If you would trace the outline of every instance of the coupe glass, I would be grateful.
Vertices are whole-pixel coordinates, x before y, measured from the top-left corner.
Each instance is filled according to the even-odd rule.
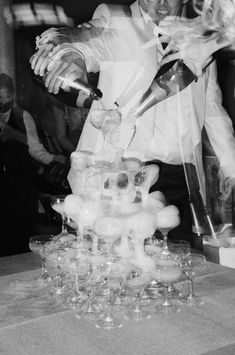
[[[183,259],[187,258],[189,255],[191,251],[191,247],[189,242],[184,240],[168,240],[168,247],[169,251],[173,254],[177,254],[178,255]]]
[[[162,251],[163,243],[164,242],[160,239],[154,237],[145,241],[145,253],[151,257],[158,254],[160,255]],[[149,285],[146,286],[145,291],[149,295],[151,299],[155,299],[162,295],[163,290],[164,292],[164,287],[161,282],[157,281],[156,279],[152,279]]]
[[[76,315],[77,318],[83,317],[88,320],[95,320],[99,317],[101,309],[102,309],[102,305],[98,298],[95,294],[96,289],[98,289],[99,284],[102,279],[102,270],[103,262],[102,258],[94,256],[95,255],[90,255],[89,261],[87,258],[87,262],[83,264],[80,264],[80,268],[82,267],[84,272],[86,270],[86,277],[85,288],[87,292],[87,299],[80,303]],[[81,274],[78,272],[78,276]],[[84,282],[84,277],[83,280]]]
[[[197,296],[195,296],[194,289],[194,278],[196,273],[203,271],[206,267],[206,259],[204,255],[191,253],[187,258],[186,258],[182,260],[182,268],[183,272],[186,276],[189,281],[190,285],[190,289],[189,294],[186,299],[186,302],[188,306],[195,306],[199,305],[203,303],[203,299]]]
[[[66,250],[62,248],[61,249],[59,248],[56,252],[56,266],[52,284],[54,291],[57,296],[61,296],[63,293],[65,289],[65,280],[67,272],[69,272],[69,260],[67,259]]]
[[[168,242],[168,232],[178,226],[180,222],[180,218],[178,210],[175,206],[171,205],[168,205],[157,213],[156,218],[157,229],[162,233],[163,237],[163,247],[162,254],[164,255],[168,255],[169,253],[168,246],[167,242]]]
[[[111,264],[112,262],[113,255],[112,251],[112,247],[115,241],[119,238],[122,233],[123,229],[122,221],[120,218],[116,218],[111,216],[101,216],[103,217],[98,217],[95,222],[93,227],[96,234],[98,238],[99,239],[103,240],[104,244],[103,243],[104,253],[106,248],[107,257],[107,260],[111,259]]]
[[[109,275],[111,271],[114,260],[113,258],[108,257],[106,263],[107,270],[105,280],[106,286],[104,296],[107,307],[104,312],[100,315],[100,318],[96,321],[95,326],[98,328],[102,328],[108,330],[116,328],[119,328],[123,326],[122,321],[114,316],[112,306],[113,296],[113,292],[110,286],[110,280]]]
[[[180,256],[176,254],[172,254],[162,254],[152,258],[155,260],[156,266],[156,271],[155,278],[164,285],[165,289],[163,296],[163,301],[160,305],[156,304],[153,309],[154,312],[160,312],[165,315],[175,312],[179,311],[179,307],[173,303],[168,290],[169,285],[177,281],[180,277],[182,273],[180,265]]]
[[[70,266],[70,272],[67,276],[65,280],[65,288],[63,294],[63,303],[65,307],[70,309],[74,309],[78,311],[84,302],[88,298],[86,289],[87,277],[87,276],[82,273],[82,274],[79,273],[79,269],[78,262],[73,263],[72,267],[73,271]]]
[[[118,130],[120,126],[121,122],[121,116],[118,110],[116,109],[104,110],[106,109],[96,109],[98,110],[93,110],[93,111],[90,118],[92,125],[98,129],[100,129],[103,135],[104,141],[109,144],[114,145],[118,139]]]
[[[182,240],[168,240],[168,249],[171,254],[179,256],[180,259],[183,260],[188,257],[191,251],[190,243],[186,241]],[[171,283],[168,288],[168,290],[170,297],[172,297],[177,298],[180,302],[180,299],[182,296],[179,291],[175,288],[173,283]]]
[[[45,248],[46,250],[46,245],[50,243],[53,237],[52,235],[48,234],[41,234],[43,235],[38,235],[32,236],[29,240],[29,248],[33,253],[38,254],[41,258],[41,274],[39,278],[40,279],[45,280],[49,280],[50,278],[45,265],[46,259]]]
[[[62,225],[61,234],[59,235],[63,235],[67,234],[67,229],[66,222],[67,218],[65,213],[64,210],[64,201],[66,196],[64,195],[54,195],[52,196],[51,197],[51,205],[52,209],[61,215],[62,221]]]
[[[151,277],[150,273],[148,272],[143,271],[143,269],[139,269],[134,271],[133,271],[126,276],[126,287],[133,291],[135,295],[135,299],[134,304],[129,307],[128,311],[126,311],[124,317],[127,319],[136,321],[140,321],[144,319],[148,319],[152,317],[149,311],[145,310],[142,309],[141,302],[141,296],[146,286],[150,283]]]
[[[114,263],[113,262],[113,266],[109,276],[110,283],[110,287],[112,290],[114,294],[114,298],[113,305],[115,309],[115,312],[123,312],[123,309],[124,311],[126,305],[133,301],[133,294],[128,294],[126,286],[126,274],[129,274],[128,270],[132,265],[128,263],[128,261],[121,259]]]

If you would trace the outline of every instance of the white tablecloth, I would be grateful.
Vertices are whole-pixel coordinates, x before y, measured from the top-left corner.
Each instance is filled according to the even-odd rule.
[[[123,328],[107,331],[95,328],[93,322],[76,319],[74,311],[66,310],[54,302],[47,290],[37,289],[21,290],[18,286],[22,283],[26,283],[38,276],[39,270],[33,270],[32,264],[28,261],[26,263],[30,270],[6,275],[0,277],[0,354],[7,355],[152,355],[197,355],[201,354],[220,355],[235,355],[235,270],[212,263],[208,263],[207,269],[196,280],[196,293],[205,298],[205,302],[202,306],[195,308],[182,308],[181,312],[166,317],[157,313],[153,315],[151,319],[137,323],[129,321],[124,321]],[[5,265],[8,258],[3,258]],[[2,263],[0,259],[0,269]],[[13,291],[18,289],[18,293]]]

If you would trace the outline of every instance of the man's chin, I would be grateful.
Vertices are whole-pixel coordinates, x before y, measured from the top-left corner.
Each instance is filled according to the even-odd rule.
[[[159,24],[160,21],[162,21],[167,17],[169,17],[168,13],[163,15],[164,14],[156,13],[150,13],[150,18],[151,16],[152,20],[155,24]]]

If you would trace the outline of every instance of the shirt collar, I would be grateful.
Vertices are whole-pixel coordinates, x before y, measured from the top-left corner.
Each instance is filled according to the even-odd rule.
[[[144,11],[139,4],[140,11],[143,18],[146,24],[148,24],[150,22],[154,24],[155,25],[152,20],[149,14]]]
[[[140,5],[139,6],[140,12],[146,24],[150,24],[151,23],[153,29],[153,33],[156,38],[159,34],[167,34],[167,31],[162,29],[161,28],[161,20],[159,24],[160,25],[155,24],[152,20],[152,19],[149,14],[142,9]],[[163,21],[167,21],[168,20],[172,22],[175,18],[174,16],[166,16]]]

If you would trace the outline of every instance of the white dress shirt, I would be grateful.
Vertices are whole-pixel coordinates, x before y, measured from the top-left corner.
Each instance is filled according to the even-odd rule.
[[[121,103],[119,108],[122,114],[119,145],[122,149],[126,149],[133,132],[133,123],[131,115],[142,96],[150,86],[158,70],[163,53],[158,49],[159,45],[146,47],[146,43],[152,40],[157,32],[156,25],[144,18],[140,10],[138,2],[134,2],[129,13],[120,6],[114,8],[112,5],[100,4],[94,14],[94,19],[101,17],[105,20],[105,29],[102,34],[85,42],[73,43],[74,47],[83,53],[88,71],[100,72],[98,87],[103,93],[102,103],[98,102],[93,102],[88,118],[85,123],[78,145],[77,150],[97,152],[103,147],[103,140],[102,133],[91,124],[90,120],[93,110],[103,108],[103,104],[107,109],[116,109],[115,102]],[[128,150],[129,154],[137,155],[144,161],[155,159],[171,164],[181,164],[187,162],[196,164],[202,172],[201,132],[204,125],[208,136],[225,176],[235,178],[235,141],[231,119],[221,104],[222,96],[217,80],[216,66],[214,62],[203,75],[178,94],[167,99],[152,107],[144,113],[137,128],[136,134]]]

